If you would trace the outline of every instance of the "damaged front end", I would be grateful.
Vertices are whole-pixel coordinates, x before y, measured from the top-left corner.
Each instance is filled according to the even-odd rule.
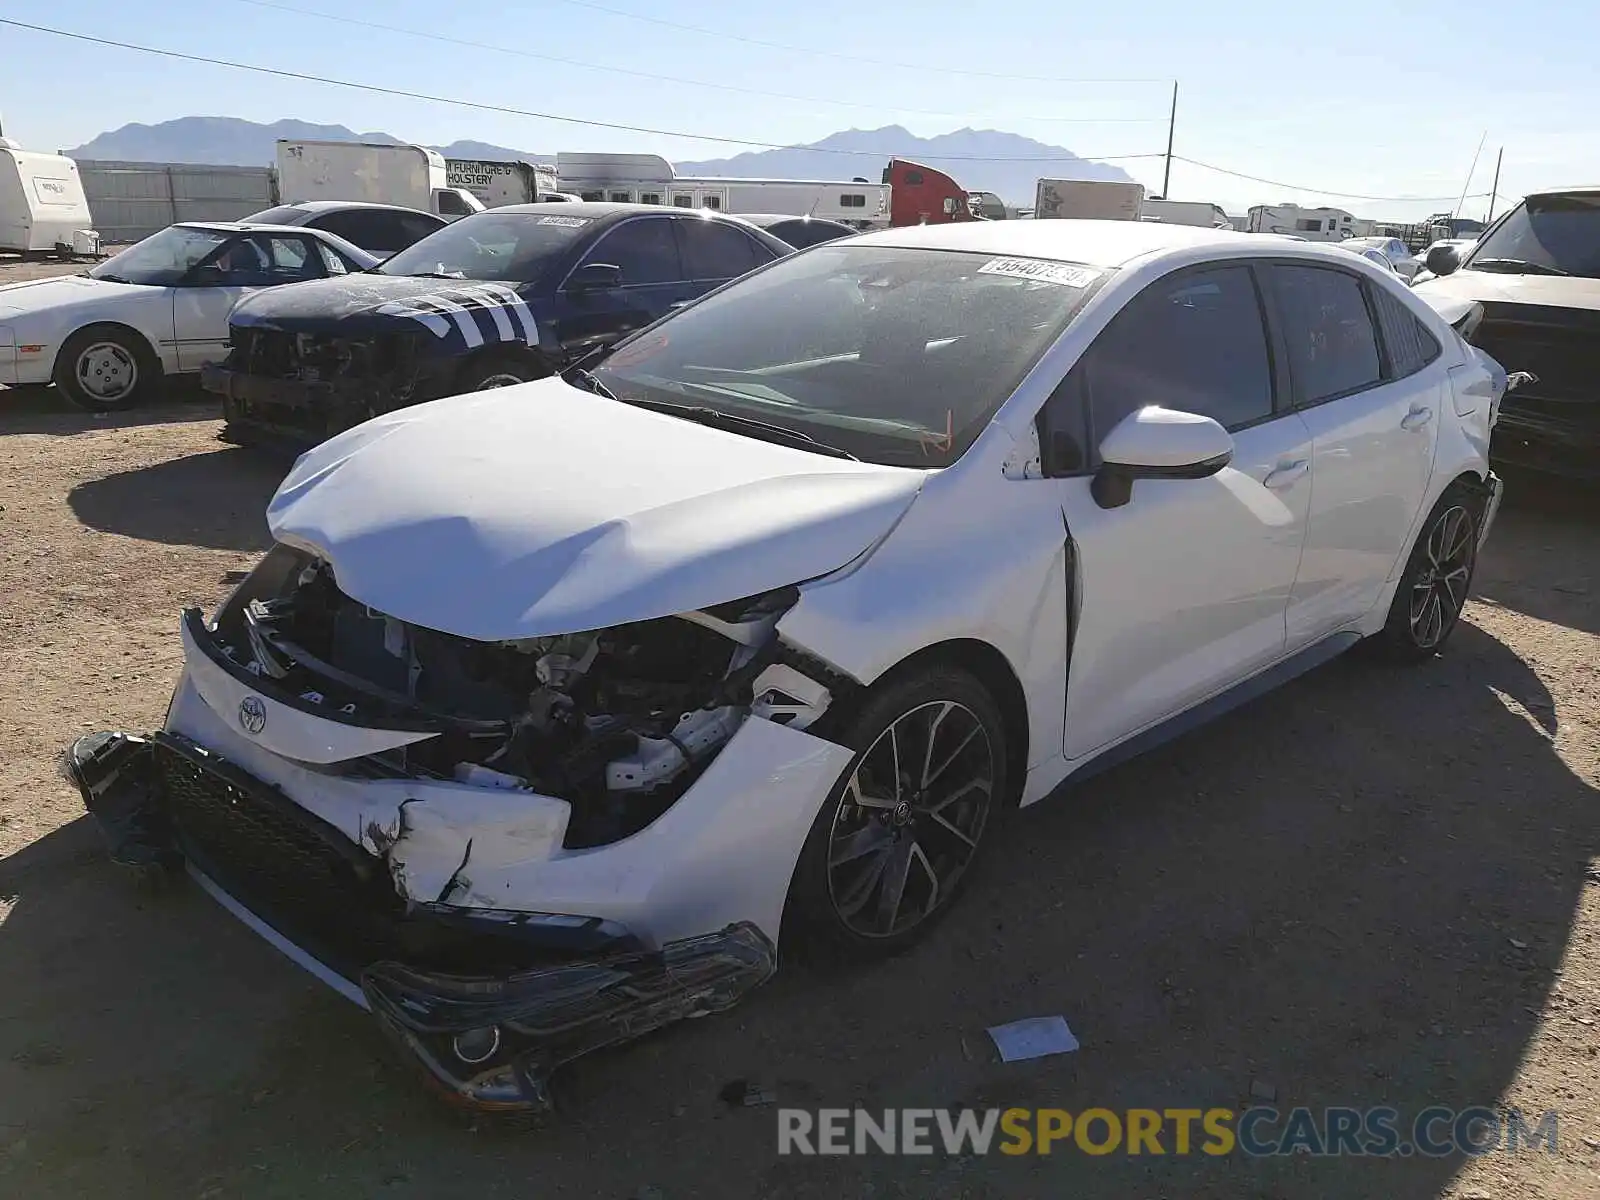
[[[277,440],[298,445],[320,442],[375,416],[443,394],[449,364],[441,364],[426,352],[432,348],[425,335],[406,330],[370,333],[357,337],[276,329],[267,324],[231,325],[230,351],[224,362],[202,368],[202,386],[223,398],[226,440]]]
[[[196,609],[183,614],[186,670],[165,729],[152,735],[96,734],[73,743],[65,765],[120,861],[148,871],[184,863],[215,896],[286,954],[375,1015],[450,1096],[480,1108],[546,1109],[550,1071],[573,1058],[684,1018],[725,1009],[773,974],[784,878],[816,807],[851,752],[803,732],[855,685],[783,643],[775,628],[798,594],[791,587],[700,611],[583,633],[489,644],[389,618],[342,593],[327,562],[279,545],[207,623]],[[750,783],[764,789],[766,808],[751,816]]]

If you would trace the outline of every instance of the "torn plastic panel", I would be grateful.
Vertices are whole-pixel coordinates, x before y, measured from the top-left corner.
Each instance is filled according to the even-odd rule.
[[[452,1098],[478,1109],[543,1110],[550,1108],[549,1076],[556,1068],[594,1050],[634,1039],[676,1021],[724,1011],[776,971],[776,948],[756,926],[744,922],[710,934],[669,943],[658,952],[633,952],[500,978],[438,976],[392,963],[377,963],[362,974],[361,984],[372,1010],[390,1033]]]
[[[186,615],[186,637],[234,678],[225,696],[205,695],[208,703],[226,713],[244,701],[232,694],[239,685],[299,711],[375,731],[368,753],[348,753],[342,767],[396,777],[455,781],[556,797],[572,805],[562,843],[570,849],[611,844],[649,825],[683,795],[751,714],[801,730],[820,719],[849,681],[816,666],[776,636],[777,621],[798,599],[798,588],[788,587],[699,611],[605,629],[517,641],[481,642],[408,624],[354,601],[340,591],[329,565],[281,544],[270,553],[206,628],[195,613]],[[304,762],[309,751],[279,742],[278,751]],[[319,750],[313,761],[339,764],[338,752]],[[391,844],[403,840],[399,827],[386,831]],[[290,734],[263,731],[263,742]]]

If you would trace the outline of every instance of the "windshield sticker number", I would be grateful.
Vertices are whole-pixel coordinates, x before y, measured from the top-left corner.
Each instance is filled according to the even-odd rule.
[[[1031,280],[1076,288],[1086,287],[1100,276],[1100,272],[1089,268],[1049,261],[1025,258],[997,258],[989,261],[979,268],[979,273]]]
[[[590,222],[589,218],[565,216],[543,216],[536,221],[540,225],[572,228],[581,228]]]

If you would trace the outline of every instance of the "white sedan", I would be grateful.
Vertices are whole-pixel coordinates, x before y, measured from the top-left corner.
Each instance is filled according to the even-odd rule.
[[[365,1008],[449,1089],[471,1104],[543,1105],[545,1072],[586,1050],[731,1003],[774,970],[777,945],[868,957],[910,944],[956,899],[1001,814],[1264,692],[1364,641],[1407,663],[1432,660],[1456,628],[1502,489],[1485,456],[1507,375],[1392,275],[1335,247],[1150,222],[1032,221],[895,228],[815,247],[729,284],[557,378],[400,409],[339,435],[300,458],[267,510],[276,546],[210,620],[191,609],[180,622],[186,666],[160,733],[90,735],[68,753],[79,786],[125,862],[187,865],[215,897],[298,962]]]
[[[229,313],[240,297],[263,288],[367,270],[382,260],[336,235],[315,229],[239,223],[187,222],[171,226],[80,274],[0,286],[0,385],[55,384],[75,404],[92,411],[126,410],[154,393],[164,375],[191,374],[226,355]]]
[[[1343,245],[1360,253],[1368,249],[1376,251],[1388,261],[1395,273],[1408,283],[1412,282],[1417,274],[1423,267],[1423,259],[1412,254],[1403,241],[1392,237],[1358,237],[1346,240]]]

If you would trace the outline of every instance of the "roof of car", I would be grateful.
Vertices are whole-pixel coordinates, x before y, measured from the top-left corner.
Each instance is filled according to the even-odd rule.
[[[743,214],[730,214],[704,209],[689,209],[659,205],[589,201],[573,202],[544,202],[499,206],[484,211],[491,214],[543,215],[595,219],[600,219],[645,213],[716,218]]]
[[[308,230],[299,226],[249,222],[193,221],[175,222],[175,224],[187,228],[194,228],[226,233],[272,231],[291,233],[301,236],[320,234],[324,231]]]
[[[773,224],[795,221],[850,229],[851,227],[833,219],[812,216],[808,214],[764,214],[730,213],[726,214],[762,227],[767,227]]]
[[[964,222],[896,228],[860,234],[853,243],[977,252],[996,255],[1038,257],[1114,268],[1152,253],[1210,247],[1236,251],[1248,245],[1269,245],[1282,250],[1282,238],[1155,222],[1105,220],[1039,219],[1023,221]]]
[[[321,212],[333,210],[383,210],[410,213],[437,217],[433,214],[414,208],[374,202],[326,200],[305,200],[303,201],[287,201],[272,207],[279,208],[292,208],[310,212]]]

